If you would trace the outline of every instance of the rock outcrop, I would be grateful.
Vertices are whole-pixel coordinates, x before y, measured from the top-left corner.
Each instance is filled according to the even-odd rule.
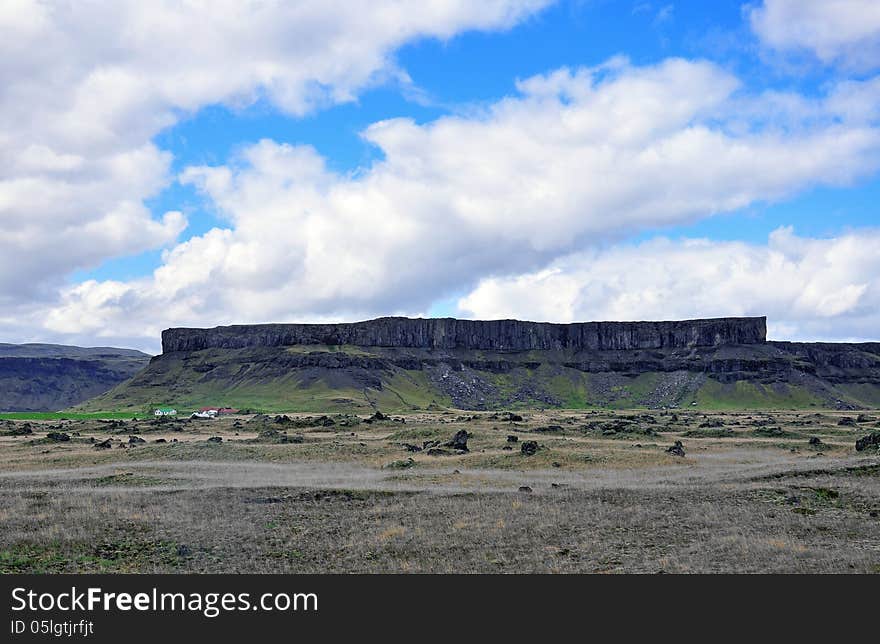
[[[389,347],[509,351],[552,350],[599,351],[649,349],[668,349],[733,345],[760,344],[766,342],[766,318],[726,318],[680,321],[648,322],[593,322],[564,324],[542,323],[513,320],[478,321],[448,318],[432,319],[388,317],[363,322],[332,324],[290,324],[238,325],[208,329],[180,328],[166,329],[162,334],[163,353],[220,348],[268,347],[302,345],[352,345],[366,347]]]
[[[555,324],[510,320],[488,321],[388,318],[349,324],[283,324],[219,327],[211,329],[168,329],[162,334],[164,352],[130,380],[85,405],[84,409],[136,409],[160,399],[176,406],[212,404],[286,411],[339,412],[452,408],[488,410],[535,407],[644,406],[654,408],[712,404],[734,408],[817,407],[860,409],[872,406],[880,395],[880,343],[844,344],[766,341],[766,318],[709,319],[674,322],[599,322]],[[520,417],[509,414],[496,419],[511,422]],[[376,415],[363,422],[383,421]]]
[[[106,348],[87,348],[39,344],[13,345],[0,343],[0,411],[57,411],[73,406],[105,392],[134,375],[148,364],[150,356],[134,350]]]

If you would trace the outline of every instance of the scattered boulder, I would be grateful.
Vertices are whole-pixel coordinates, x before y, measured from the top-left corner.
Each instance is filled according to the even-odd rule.
[[[377,410],[373,415],[362,421],[365,423],[370,423],[383,421],[387,421],[391,420],[391,417],[387,415],[382,413],[381,411]]]
[[[310,416],[304,417],[293,418],[287,415],[277,415],[271,420],[275,424],[289,426],[296,428],[317,427],[328,427],[336,425],[336,421],[332,418],[326,415],[314,417]],[[268,420],[259,420],[261,424],[266,425]],[[251,422],[261,417],[259,417],[254,417]],[[269,417],[262,417],[264,419]],[[240,427],[240,424],[236,426]]]
[[[141,444],[147,442],[142,438],[137,436],[131,435],[133,436],[129,436],[128,443],[131,445]]]
[[[561,432],[565,429],[562,426],[554,424],[542,426],[535,427],[533,431],[541,433],[554,433]]]
[[[652,427],[641,425],[627,418],[620,418],[602,423],[589,423],[586,427],[587,431],[601,430],[601,434],[605,436],[612,436],[616,434],[634,434],[651,436],[656,435],[656,431]]]
[[[517,435],[508,435],[507,438],[507,442],[509,443],[513,443],[518,442],[519,438]]]
[[[427,450],[427,454],[430,456],[451,456],[456,454],[448,450],[443,449],[441,448],[435,447]]]
[[[466,430],[462,429],[457,432],[451,440],[443,444],[444,447],[450,447],[458,451],[467,452],[469,451],[467,444],[469,436]]]
[[[523,421],[523,416],[507,411],[500,413],[495,413],[489,416],[489,418],[495,420],[499,420],[509,422],[519,422]]]
[[[809,445],[814,446],[819,446],[823,445],[822,441],[817,437],[810,437],[808,443],[809,441]]]
[[[539,446],[537,442],[531,440],[522,442],[521,447],[521,454],[525,456],[531,456],[537,453]]]
[[[290,436],[283,432],[269,428],[258,433],[257,442],[268,442],[281,444],[294,443],[303,443],[305,438],[301,435],[294,435]]]
[[[524,485],[519,487],[518,491],[522,493],[529,493],[533,492],[533,489],[529,486]]]
[[[206,442],[213,443],[222,443],[223,440],[222,437],[216,436],[212,436],[214,437],[209,437]]]
[[[846,426],[853,427],[857,426],[856,420],[850,417],[841,417],[836,425],[841,426]]]
[[[423,450],[423,448],[419,446],[407,443],[402,443],[401,445],[406,451],[411,452],[419,452]]]
[[[601,426],[603,430],[603,434],[608,434],[620,432],[626,432],[630,431],[630,421],[622,418],[620,419],[616,419],[603,423]]]
[[[155,440],[154,443],[167,443],[167,440],[163,438],[159,438]]]
[[[857,424],[858,423],[862,423],[873,422],[873,418],[865,414],[859,414],[856,419]]]
[[[70,441],[70,436],[66,433],[53,431],[46,434],[48,435],[45,437],[51,441],[58,442],[66,442]]]
[[[30,423],[25,423],[18,425],[14,423],[8,422],[7,424],[8,430],[4,433],[9,436],[16,436],[29,435],[33,434]]]
[[[682,442],[677,440],[674,445],[666,449],[666,452],[672,455],[681,457],[685,457],[685,451]]]
[[[880,449],[880,432],[876,432],[860,438],[856,441],[855,446],[856,451],[863,451],[870,448]]]
[[[108,449],[112,447],[112,444],[110,439],[109,438],[105,440],[94,444],[94,448],[97,449]]]
[[[724,426],[724,424],[721,420],[717,419],[710,419],[703,422],[698,425],[699,428],[720,428]]]

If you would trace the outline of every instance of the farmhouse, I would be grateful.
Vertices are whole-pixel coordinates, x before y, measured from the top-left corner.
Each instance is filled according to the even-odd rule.
[[[237,409],[225,407],[203,407],[199,409],[200,413],[228,414],[234,414],[240,411]]]
[[[173,416],[177,415],[177,410],[171,408],[165,407],[161,407],[154,410],[154,416],[160,417],[161,416]]]

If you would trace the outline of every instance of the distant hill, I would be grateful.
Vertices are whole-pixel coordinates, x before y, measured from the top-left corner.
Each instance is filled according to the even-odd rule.
[[[141,362],[148,360],[151,356],[138,350],[112,347],[83,347],[53,344],[36,343],[16,344],[0,343],[0,358],[12,357],[23,358],[60,358],[83,359],[106,359],[111,360],[124,359],[133,359]]]
[[[14,344],[0,343],[0,411],[56,411],[71,407],[103,393],[136,374],[149,363],[150,356],[137,350],[106,347],[95,347],[89,348],[48,344]]]
[[[880,406],[880,344],[792,343],[767,341],[765,318],[732,318],[667,322],[549,324],[504,320],[486,322],[450,319],[385,318],[351,324],[307,324],[233,326],[210,329],[170,329],[163,332],[163,352],[135,377],[81,406],[84,411],[128,410],[163,404],[187,409],[210,405],[274,411],[401,411],[444,408],[483,409],[538,407],[587,408],[591,407],[804,408],[855,408]]]

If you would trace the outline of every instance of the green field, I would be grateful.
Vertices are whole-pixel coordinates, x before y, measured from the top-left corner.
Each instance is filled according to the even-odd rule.
[[[74,420],[111,419],[130,419],[136,416],[143,418],[145,414],[129,411],[81,412],[62,412],[6,412],[0,413],[0,420],[61,420],[65,419]]]

